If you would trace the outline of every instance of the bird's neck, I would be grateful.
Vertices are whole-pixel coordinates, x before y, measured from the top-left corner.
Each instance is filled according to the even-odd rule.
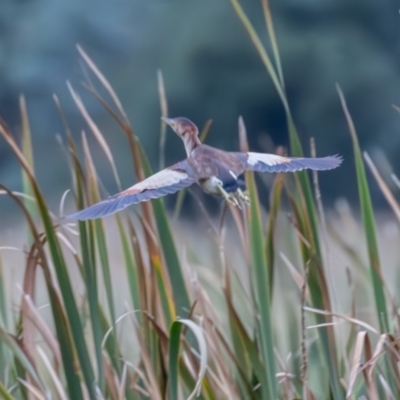
[[[188,157],[189,157],[192,151],[197,147],[201,145],[201,143],[197,135],[196,136],[192,136],[188,135],[183,139],[186,152]]]

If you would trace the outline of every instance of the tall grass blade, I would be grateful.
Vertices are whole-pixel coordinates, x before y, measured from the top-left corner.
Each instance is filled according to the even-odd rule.
[[[259,334],[266,374],[267,388],[262,388],[263,399],[277,399],[278,395],[277,390],[277,384],[275,376],[276,368],[274,355],[273,332],[271,319],[270,292],[269,273],[263,241],[263,235],[261,227],[261,217],[256,186],[253,174],[248,172],[246,176],[246,185],[248,189],[250,197],[250,208],[248,212],[249,224],[249,245],[251,253],[251,260],[254,276],[253,284],[256,296],[260,327]]]
[[[250,385],[254,386],[258,381],[261,385],[261,388],[268,388],[268,382],[266,378],[267,374],[266,375],[265,365],[260,358],[259,350],[256,345],[249,336],[240,318],[230,302],[228,302],[228,308],[230,315],[231,334],[238,365],[237,366],[239,370],[244,375],[246,386]],[[246,392],[246,397],[252,395]],[[262,389],[262,393],[266,392]]]
[[[271,42],[273,54],[275,59],[276,68],[282,89],[284,90],[284,80],[281,63],[280,58],[279,51],[274,29],[272,17],[269,5],[269,0],[262,0],[262,6],[263,10],[269,37]]]
[[[6,283],[4,277],[3,262],[1,252],[0,250],[0,327],[5,328],[7,328],[8,322],[7,310],[6,305]]]
[[[321,341],[320,343],[323,360],[329,373],[329,378],[332,392],[334,399],[342,399],[344,394],[340,384],[337,362],[337,356],[335,338],[332,324],[331,309],[328,285],[325,276],[321,259],[316,253],[315,243],[312,241],[313,237],[310,226],[310,221],[307,217],[307,212],[304,203],[300,204],[304,208],[300,208],[289,192],[288,196],[296,219],[303,260],[305,265],[309,265],[308,282],[307,282],[313,306],[318,309],[327,310],[327,314],[316,316],[316,321],[318,325],[326,324],[326,328],[317,329]],[[321,382],[324,378],[320,376]],[[323,369],[320,374],[323,374]]]
[[[82,224],[83,229],[80,234],[83,268],[88,297],[96,357],[97,361],[99,387],[104,392],[104,376],[102,354],[101,348],[102,334],[100,323],[98,296],[96,258],[95,240],[99,241],[97,248],[99,253],[102,257],[101,260],[104,282],[108,299],[109,307],[114,329],[115,329],[115,314],[113,308],[113,300],[111,284],[111,276],[108,264],[108,258],[105,239],[103,221],[97,220],[92,224]],[[91,198],[95,202],[100,200],[96,179],[96,173],[85,134],[82,137],[85,157],[88,180],[87,188]]]
[[[32,146],[31,133],[26,103],[24,96],[20,96],[19,102],[21,118],[22,131],[22,135],[21,150],[24,155],[28,165],[29,165],[32,174],[34,174],[34,163]],[[22,188],[23,192],[28,196],[33,197],[33,192],[27,175],[22,169]],[[24,202],[25,206],[34,218],[36,218],[37,210],[34,203],[28,199],[24,198]],[[32,237],[28,237],[30,243],[32,241]]]
[[[267,225],[266,235],[265,240],[265,250],[267,266],[269,273],[270,292],[271,300],[273,295],[274,270],[275,250],[275,229],[277,221],[280,208],[282,188],[283,188],[283,177],[278,175],[276,179],[273,187],[271,192],[270,211],[268,216]]]
[[[374,292],[374,296],[377,315],[380,327],[382,333],[389,331],[389,322],[382,274],[378,247],[374,217],[371,199],[361,152],[355,128],[343,94],[339,86],[337,85],[338,94],[345,114],[353,145],[360,205],[367,247],[370,271]]]
[[[28,164],[25,158],[16,144],[10,133],[4,125],[0,123],[0,133],[11,148],[28,177],[37,203],[38,209],[44,228],[52,260],[60,287],[72,334],[76,347],[77,352],[88,389],[89,394],[92,399],[95,399],[94,378],[92,367],[90,361],[77,306],[75,301],[71,283],[67,268],[55,230],[46,204]],[[55,319],[57,318],[53,312]],[[9,192],[10,196],[13,193]]]
[[[1,397],[5,400],[17,400],[17,398],[11,395],[11,394],[7,389],[2,382],[1,380],[0,383],[0,393]]]
[[[309,276],[310,280],[309,284],[314,306],[330,310],[330,300],[328,291],[322,266],[322,257],[319,239],[317,219],[317,215],[313,198],[310,181],[306,172],[303,171],[296,174],[296,181],[300,205],[302,212],[298,214],[301,219],[301,224],[306,230],[302,232],[311,245],[311,249],[303,249],[303,255],[304,263],[307,263],[311,258],[315,261],[311,265]],[[291,151],[293,156],[301,157],[303,153],[302,148],[283,87],[283,77],[281,81],[279,75],[276,71],[260,39],[253,26],[240,4],[238,0],[230,0],[239,18],[242,22],[255,46],[258,53],[268,72],[282,102],[286,113]],[[323,328],[319,330],[324,357],[329,369],[330,383],[334,399],[339,400],[343,398],[344,394],[339,382],[339,378],[337,364],[334,333],[332,327],[328,327],[326,332]],[[280,68],[280,64],[277,45],[272,23],[269,12],[268,5],[264,0],[263,7],[266,19],[268,31],[272,33],[271,39],[278,69]],[[322,323],[325,317],[320,317]]]
[[[128,237],[124,229],[121,219],[119,215],[116,216],[119,235],[120,239],[122,248],[123,256],[128,282],[129,289],[133,306],[136,309],[143,309],[143,305],[140,298],[140,283],[138,274],[136,261],[133,253],[132,252]],[[140,322],[140,315],[139,320]]]
[[[289,108],[287,100],[284,92],[281,85],[280,80],[266,51],[259,36],[255,30],[251,22],[245,13],[239,1],[240,0],[230,0],[231,3],[235,11],[249,35],[258,53],[268,72],[286,110]]]
[[[6,283],[4,277],[2,257],[0,251],[0,328],[6,330],[8,327],[8,320],[6,304]],[[10,352],[6,348],[2,342],[0,342],[0,382],[5,382],[8,369],[10,368]]]
[[[189,297],[182,272],[182,269],[176,249],[170,226],[166,214],[162,199],[153,199],[152,203],[160,241],[167,267],[170,281],[172,286],[174,301],[170,303],[175,309],[174,311],[175,315],[182,318],[187,316],[191,308]],[[147,177],[152,174],[148,161],[140,147],[141,155],[141,163]]]
[[[97,365],[97,371],[98,383],[100,390],[104,391],[104,375],[102,359],[101,345],[102,335],[100,327],[98,297],[96,264],[95,258],[94,237],[93,227],[91,223],[80,222],[79,225],[81,249],[82,249],[82,268],[85,283],[90,315],[91,324],[92,328],[93,342],[95,350]]]
[[[18,197],[1,184],[0,183],[0,187],[5,190],[12,199],[16,202],[23,212],[33,238],[34,238],[42,263],[51,305],[58,340],[63,362],[64,370],[68,384],[69,392],[71,397],[78,400],[83,400],[83,397],[80,382],[76,368],[77,362],[76,357],[76,352],[73,343],[69,327],[62,304],[54,287],[47,263],[47,259],[38,233],[36,230],[35,225],[28,211]],[[21,362],[16,362],[16,370],[20,377],[23,372]],[[22,386],[21,389],[24,393],[26,390],[25,386]],[[22,157],[21,162],[25,162]],[[3,131],[0,128],[0,133]]]

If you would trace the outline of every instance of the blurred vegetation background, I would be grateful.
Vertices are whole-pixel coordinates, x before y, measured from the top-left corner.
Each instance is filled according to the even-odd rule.
[[[228,4],[168,2],[103,4],[98,2],[57,6],[45,3],[3,3],[4,73],[3,97],[0,124],[2,149],[0,180],[0,208],[0,395],[8,400],[59,399],[190,399],[200,390],[202,399],[396,399],[400,398],[399,301],[399,236],[400,206],[394,197],[400,188],[398,177],[394,191],[385,181],[392,165],[396,168],[397,111],[393,107],[399,86],[395,71],[395,33],[397,9],[375,2],[278,2],[271,2],[277,33],[273,29],[267,0],[247,9],[250,23],[237,0],[230,0],[237,17]],[[58,205],[64,189],[74,187],[64,209],[81,208],[159,168],[160,105],[164,100],[162,83],[157,87],[156,70],[163,71],[170,115],[187,115],[202,127],[210,117],[214,120],[206,142],[229,149],[247,148],[247,136],[253,150],[275,151],[276,145],[289,145],[293,156],[309,153],[309,137],[315,136],[318,154],[342,153],[346,160],[342,168],[318,175],[325,192],[321,201],[317,176],[304,172],[266,177],[258,193],[253,174],[245,175],[252,206],[248,208],[203,207],[190,193],[199,221],[184,220],[178,206],[169,216],[161,199],[144,203],[109,219],[75,224],[60,223]],[[183,156],[183,146],[173,133],[167,136],[167,164]],[[386,220],[378,207],[378,188],[392,209]],[[343,195],[358,202],[337,201],[335,210],[324,207]],[[280,65],[275,36],[281,46],[283,73]],[[269,199],[264,195],[266,186],[271,187]],[[376,191],[372,204],[369,187]],[[65,112],[64,127],[58,114]],[[86,51],[76,51],[78,41]],[[12,202],[17,213],[7,211]]]
[[[70,187],[68,173],[59,161],[62,154],[55,135],[63,129],[51,94],[57,93],[75,136],[87,127],[72,100],[65,83],[68,79],[80,93],[91,115],[99,126],[117,157],[116,161],[124,188],[134,182],[124,138],[115,133],[116,126],[98,103],[81,88],[80,83],[86,77],[75,45],[79,42],[108,78],[119,96],[154,169],[158,168],[158,148],[160,125],[156,73],[160,68],[164,75],[170,116],[185,115],[201,126],[209,119],[214,119],[207,143],[228,149],[237,149],[237,117],[242,114],[247,126],[250,146],[253,150],[274,152],[277,145],[288,145],[284,110],[268,75],[245,31],[228,1],[203,0],[199,2],[183,0],[153,1],[122,0],[115,2],[100,0],[57,2],[46,0],[27,1],[3,0],[0,9],[0,113],[15,132],[19,127],[18,96],[25,93],[34,139],[37,176],[47,196],[56,204],[64,190]],[[400,104],[400,38],[398,1],[367,0],[315,1],[271,0],[271,7],[280,50],[288,98],[305,149],[311,136],[316,138],[317,152],[321,155],[341,153],[348,161],[351,153],[350,141],[335,86],[338,82],[343,90],[358,131],[361,147],[368,150],[383,171],[390,172],[389,164],[382,155],[386,155],[397,174],[400,170],[396,162],[400,146],[400,117],[390,104]],[[345,162],[340,170],[331,173],[330,179],[322,179],[321,185],[327,202],[342,196],[356,201],[355,173],[351,162]],[[21,184],[18,169],[5,144],[0,142],[0,181],[15,189]],[[245,9],[267,46],[268,40],[258,2],[246,2]],[[178,139],[168,132],[166,164],[172,163],[184,157],[184,151]],[[93,142],[94,159],[108,191],[116,191],[109,171],[102,167],[101,149]],[[375,204],[385,205],[375,185],[373,191]]]

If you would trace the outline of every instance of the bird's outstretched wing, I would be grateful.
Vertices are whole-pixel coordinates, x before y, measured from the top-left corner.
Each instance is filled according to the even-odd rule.
[[[133,204],[159,197],[176,192],[191,185],[197,181],[193,178],[191,178],[185,170],[180,168],[185,164],[182,162],[163,170],[155,174],[125,190],[117,194],[112,196],[107,199],[75,213],[65,216],[66,219],[73,220],[83,220],[94,219],[110,215],[123,209]]]
[[[274,173],[285,172],[293,172],[305,169],[318,170],[327,170],[336,168],[341,164],[342,158],[338,155],[319,158],[298,158],[284,157],[272,154],[268,154],[249,152],[247,153],[235,153],[236,155],[241,161],[245,169],[260,172]]]

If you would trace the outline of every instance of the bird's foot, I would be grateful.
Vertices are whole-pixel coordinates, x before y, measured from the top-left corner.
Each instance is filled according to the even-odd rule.
[[[236,207],[241,208],[240,202],[239,202],[234,193],[228,193],[228,197],[226,199],[230,204]]]
[[[239,187],[236,192],[237,196],[246,206],[250,206],[250,200],[249,193],[247,191],[243,192]]]
[[[233,206],[238,207],[240,208],[240,204],[234,193],[230,193],[226,192],[224,188],[221,186],[219,186],[219,190],[221,194],[225,199],[227,202]]]

